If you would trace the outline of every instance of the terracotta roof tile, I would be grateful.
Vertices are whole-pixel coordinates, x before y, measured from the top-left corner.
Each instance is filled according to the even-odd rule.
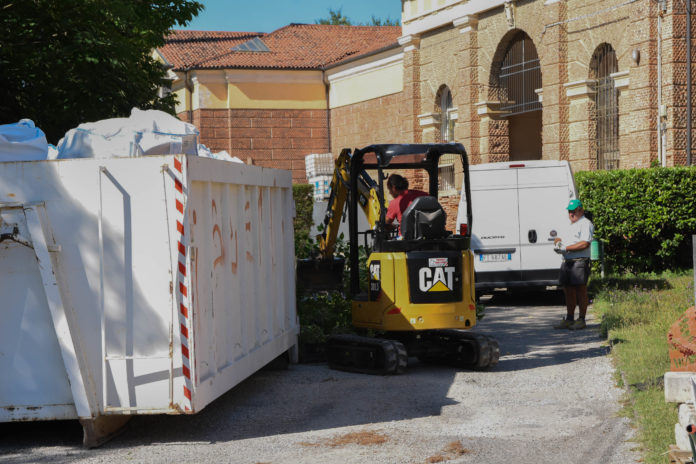
[[[173,30],[166,39],[165,45],[158,50],[166,60],[174,66],[174,70],[195,69],[248,68],[255,69],[319,69],[346,59],[363,55],[396,44],[401,32],[401,26],[347,26],[291,24],[270,33]],[[260,38],[270,52],[257,52],[235,51],[231,49],[256,37]]]

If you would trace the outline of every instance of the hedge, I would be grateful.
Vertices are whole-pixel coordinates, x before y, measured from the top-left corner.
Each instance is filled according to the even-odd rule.
[[[576,173],[575,178],[579,196],[595,225],[595,238],[604,243],[605,262],[614,272],[655,272],[672,269],[688,268],[692,266],[692,234],[696,234],[696,167],[678,167],[582,172]]]

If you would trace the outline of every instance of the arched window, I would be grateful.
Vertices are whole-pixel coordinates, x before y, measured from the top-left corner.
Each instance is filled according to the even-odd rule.
[[[440,118],[440,132],[441,142],[445,143],[454,141],[454,137],[453,130],[454,122],[451,118],[451,112],[453,105],[452,95],[448,87],[444,86],[440,91],[439,102]]]
[[[436,109],[440,116],[440,133],[439,142],[444,143],[454,142],[454,119],[452,118],[453,102],[452,94],[449,88],[444,84],[438,91],[436,99]],[[461,162],[457,163],[457,157],[450,154],[442,156],[439,161],[438,168],[438,178],[440,196],[446,196],[457,192],[456,178],[455,171],[458,165],[461,171]]]
[[[489,145],[492,154],[507,154],[510,161],[541,159],[543,149],[542,144],[542,105],[536,91],[542,88],[542,78],[540,62],[534,43],[523,30],[511,30],[503,37],[496,52],[491,70],[492,96],[499,101],[503,120],[489,134]]]
[[[596,115],[596,147],[597,165],[599,169],[619,169],[619,127],[618,94],[612,74],[618,71],[618,64],[615,52],[610,44],[602,44],[594,52],[590,67],[592,76],[596,81],[595,108]]]
[[[499,80],[502,93],[501,98],[501,110],[505,112],[510,116],[527,112],[541,110],[541,104],[535,91],[542,86],[540,64],[536,49],[531,39],[526,33],[520,31],[512,39],[505,53],[500,70]]]

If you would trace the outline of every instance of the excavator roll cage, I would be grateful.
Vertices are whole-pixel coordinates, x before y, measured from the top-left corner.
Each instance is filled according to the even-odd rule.
[[[463,167],[464,181],[467,209],[467,220],[468,228],[465,235],[453,235],[447,238],[424,241],[420,240],[393,240],[393,232],[386,226],[386,207],[379,208],[379,216],[373,225],[373,251],[405,251],[430,249],[451,250],[460,250],[469,248],[472,217],[468,162],[465,148],[460,144],[378,144],[355,150],[350,157],[348,187],[348,207],[350,258],[350,293],[355,295],[360,292],[358,253],[353,251],[358,249],[358,211],[359,201],[366,199],[361,192],[371,180],[365,171],[370,170],[377,170],[377,179],[372,186],[378,198],[378,205],[386,205],[384,184],[386,179],[385,169],[396,170],[423,169],[428,173],[428,193],[437,199],[439,190],[438,179],[438,167],[440,157],[446,154],[460,155]]]

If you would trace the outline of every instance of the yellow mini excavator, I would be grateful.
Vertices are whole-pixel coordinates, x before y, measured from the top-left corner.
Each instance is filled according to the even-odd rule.
[[[321,279],[337,267],[334,252],[340,222],[346,213],[349,223],[350,293],[352,297],[352,322],[355,328],[368,329],[376,336],[345,334],[329,336],[326,349],[329,366],[336,369],[374,374],[398,374],[405,370],[409,356],[416,356],[422,361],[474,369],[489,369],[499,361],[499,345],[492,337],[469,331],[476,325],[476,314],[473,257],[470,247],[472,217],[471,206],[467,212],[467,226],[455,234],[445,230],[445,213],[438,201],[438,161],[443,154],[461,155],[467,205],[471,205],[468,163],[464,147],[460,144],[393,144],[389,145],[373,145],[353,151],[344,148],[336,161],[324,223],[325,227],[318,240],[321,257],[309,265]],[[429,196],[416,198],[403,213],[399,237],[396,230],[385,222],[386,209],[385,188],[387,171],[422,170],[428,175]],[[367,259],[369,279],[361,292],[358,251],[360,234],[366,243],[371,239],[371,251]],[[358,206],[364,211],[371,229],[358,232]],[[376,174],[376,180],[368,174],[368,170]]]

